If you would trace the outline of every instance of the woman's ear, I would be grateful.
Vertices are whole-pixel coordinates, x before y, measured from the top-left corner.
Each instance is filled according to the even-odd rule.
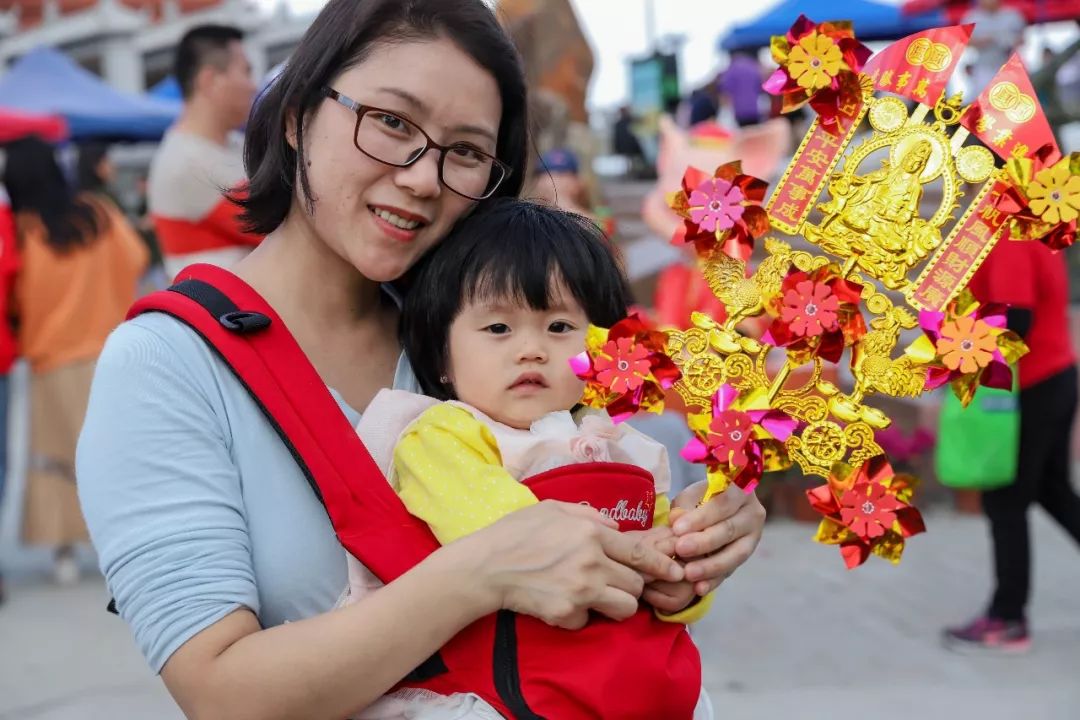
[[[297,149],[298,121],[294,107],[285,109],[285,133],[286,139],[291,148],[296,152]]]

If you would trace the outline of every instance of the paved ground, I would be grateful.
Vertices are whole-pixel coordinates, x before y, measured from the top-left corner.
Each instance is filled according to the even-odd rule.
[[[987,545],[981,520],[942,512],[929,516],[930,534],[914,539],[900,568],[877,562],[853,572],[845,571],[835,550],[810,544],[811,526],[785,522],[771,524],[755,560],[727,584],[714,611],[694,632],[705,659],[705,680],[723,720],[828,719],[850,715],[885,720],[968,718],[991,720],[1022,717],[1032,720],[1074,720],[1080,716],[1080,687],[1075,678],[1080,655],[1080,553],[1040,514],[1035,524],[1037,553],[1036,594],[1033,610],[1036,646],[1031,655],[1017,658],[960,657],[938,647],[939,626],[965,616],[984,600],[987,587]],[[180,718],[157,680],[145,668],[120,620],[103,612],[106,595],[101,580],[90,578],[74,588],[58,589],[45,581],[43,557],[13,552],[9,544],[4,564],[16,568],[8,603],[0,608],[0,720],[120,720]]]

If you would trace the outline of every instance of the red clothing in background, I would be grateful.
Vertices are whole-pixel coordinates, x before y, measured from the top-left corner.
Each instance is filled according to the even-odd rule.
[[[1038,241],[1011,241],[1001,240],[995,247],[972,280],[971,289],[981,303],[996,302],[1032,311],[1032,324],[1024,340],[1031,351],[1019,361],[1020,387],[1026,389],[1059,373],[1075,363],[1068,318],[1069,300],[1067,267],[1064,253],[1054,253]]]
[[[8,373],[17,355],[17,345],[9,317],[11,295],[18,264],[14,217],[8,204],[6,193],[0,187],[0,376]]]

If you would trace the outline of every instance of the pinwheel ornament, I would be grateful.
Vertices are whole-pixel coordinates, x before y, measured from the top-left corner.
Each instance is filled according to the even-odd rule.
[[[914,479],[908,476],[896,475],[885,456],[877,455],[856,468],[843,463],[836,464],[825,485],[806,491],[812,507],[824,517],[814,539],[823,544],[838,545],[846,566],[850,569],[863,564],[872,553],[895,564],[900,562],[907,538],[926,531],[920,511],[910,505]]]
[[[1006,307],[999,304],[980,305],[969,290],[965,290],[941,312],[922,311],[919,316],[919,323],[925,333],[904,351],[917,362],[927,366],[926,389],[931,391],[948,383],[964,407],[971,402],[979,385],[1009,391],[1013,385],[1012,367],[1027,351],[1027,347],[1017,335],[1006,328]]]
[[[843,106],[859,99],[862,93],[859,74],[871,55],[870,49],[856,40],[851,22],[828,22],[816,24],[802,14],[785,36],[773,36],[771,44],[772,55],[779,67],[764,84],[765,91],[782,98],[782,112],[789,112],[809,104],[820,118],[822,127],[834,133],[840,132],[837,118]]]
[[[680,372],[664,350],[668,335],[650,327],[635,313],[606,329],[590,325],[586,338],[586,351],[570,360],[571,366],[576,375],[586,382],[582,402],[590,407],[606,410],[615,422],[622,422],[640,411],[659,413],[663,411],[665,393],[681,377]]]
[[[687,168],[682,180],[682,188],[668,196],[668,205],[683,219],[683,225],[677,230],[673,239],[674,243],[693,243],[698,253],[706,257],[718,249],[729,257],[744,261],[748,260],[753,250],[755,239],[769,230],[769,223],[762,204],[767,188],[766,181],[741,173],[741,162],[736,161],[719,166],[711,176],[696,168]]]
[[[1013,240],[1037,240],[1058,251],[1075,243],[1080,215],[1080,152],[1075,152],[1053,164],[1041,167],[1037,159],[1013,158],[1005,165],[1008,187],[1001,195],[996,207],[1009,215],[1008,234]]]
[[[732,385],[722,385],[713,398],[710,412],[690,414],[688,424],[695,435],[681,452],[682,457],[691,462],[707,466],[708,489],[703,502],[713,495],[723,492],[731,482],[747,492],[754,491],[764,472],[784,469],[792,465],[783,444],[798,426],[797,421],[785,412],[770,408],[766,391],[762,388],[742,395]]]

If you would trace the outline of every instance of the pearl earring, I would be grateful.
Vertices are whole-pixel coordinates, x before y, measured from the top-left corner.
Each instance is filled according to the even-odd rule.
[[[450,383],[449,382],[449,378],[445,375],[441,375],[443,376],[440,376],[440,382],[445,385]]]

